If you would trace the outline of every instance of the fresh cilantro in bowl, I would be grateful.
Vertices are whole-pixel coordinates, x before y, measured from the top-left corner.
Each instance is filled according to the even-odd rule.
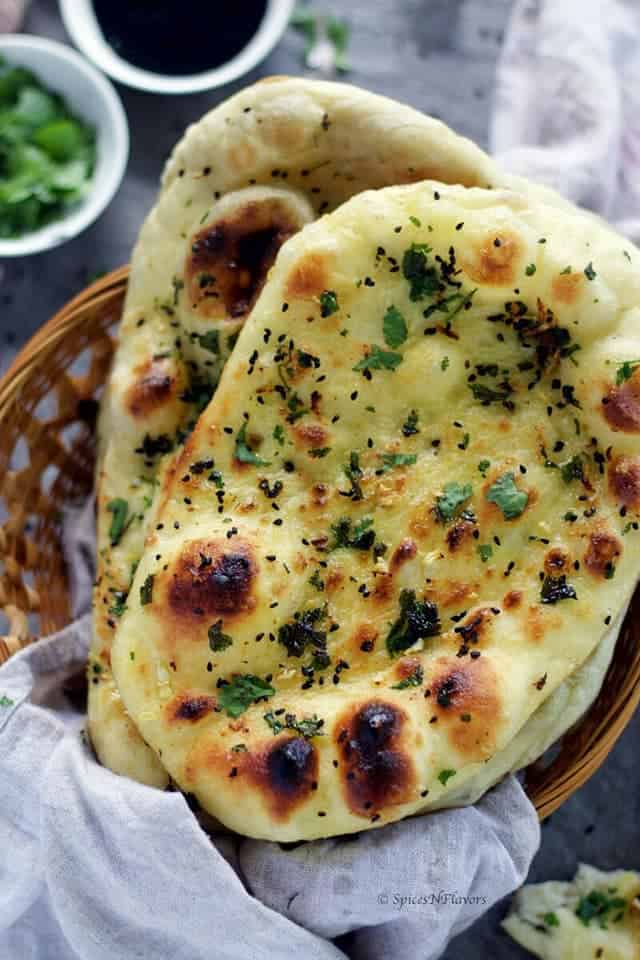
[[[10,66],[0,59],[0,238],[15,238],[63,217],[69,207],[77,203],[85,194],[93,174],[95,159],[95,130],[72,113],[62,97],[44,86],[35,74],[22,66]]]

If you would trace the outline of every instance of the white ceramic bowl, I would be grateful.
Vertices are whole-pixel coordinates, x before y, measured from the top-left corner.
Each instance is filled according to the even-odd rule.
[[[295,4],[295,0],[268,0],[265,15],[259,28],[250,41],[238,54],[225,64],[210,70],[191,75],[166,75],[139,68],[120,57],[105,40],[94,12],[92,0],[58,0],[65,28],[76,46],[101,69],[123,84],[149,92],[172,94],[193,93],[212,89],[228,83],[247,73],[266,57],[277,44],[288,24]],[[212,0],[213,9],[217,0]]]
[[[10,64],[22,65],[32,70],[47,87],[63,96],[73,112],[96,129],[96,168],[86,196],[60,219],[15,239],[0,239],[0,257],[24,256],[52,248],[74,237],[96,220],[114,196],[124,175],[129,154],[129,136],[126,116],[120,100],[111,83],[97,70],[73,49],[60,43],[28,35],[0,35],[0,54]]]

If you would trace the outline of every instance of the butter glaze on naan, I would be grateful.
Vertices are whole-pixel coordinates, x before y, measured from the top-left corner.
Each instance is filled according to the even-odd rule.
[[[481,773],[486,762],[509,744],[531,716],[589,656],[632,594],[638,567],[637,511],[640,501],[638,370],[625,363],[639,356],[637,250],[589,218],[514,193],[424,184],[363,194],[294,237],[282,250],[213,399],[164,485],[165,504],[136,576],[114,649],[115,676],[127,708],[178,784],[228,827],[253,836],[286,841],[356,831],[441,805]],[[223,490],[199,466],[212,460],[222,478]],[[299,283],[311,264],[319,281],[314,288]]]
[[[154,753],[144,743],[122,706],[110,669],[111,644],[154,511],[153,504],[157,481],[210,397],[238,331],[251,309],[280,245],[305,224],[363,189],[436,177],[446,182],[485,185],[494,183],[493,165],[482,151],[438,122],[398,103],[346,85],[276,77],[246,89],[212,111],[188,130],[167,164],[160,198],[143,226],[133,257],[128,291],[111,378],[101,410],[97,475],[98,573],[94,602],[94,638],[89,661],[89,732],[100,761],[115,771],[161,787],[169,778]],[[114,545],[111,535],[114,501],[121,501],[125,531]],[[298,282],[312,286],[316,281],[312,267]]]
[[[218,388],[163,488],[164,506],[137,573],[114,648],[114,671],[127,708],[178,784],[225,824],[241,833],[278,840],[305,839],[360,830],[441,805],[482,771],[486,762],[509,744],[528,719],[592,653],[634,590],[638,566],[637,510],[640,504],[640,371],[626,363],[640,356],[638,251],[588,217],[513,193],[427,183],[362,194],[291,239],[281,252]],[[212,459],[225,487],[222,492],[200,465]],[[311,263],[318,283],[301,285]]]

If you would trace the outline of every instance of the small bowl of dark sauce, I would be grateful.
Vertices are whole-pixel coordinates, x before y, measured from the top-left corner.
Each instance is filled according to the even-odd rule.
[[[102,70],[121,83],[146,91],[169,94],[192,93],[219,87],[240,77],[252,69],[270,53],[280,39],[290,18],[296,0],[138,0],[60,0],[60,10],[66,29],[75,45]]]

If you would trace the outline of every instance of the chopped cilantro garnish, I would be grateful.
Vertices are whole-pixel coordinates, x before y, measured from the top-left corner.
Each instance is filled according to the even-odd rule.
[[[638,366],[640,366],[640,360],[634,360],[632,361],[624,361],[618,368],[616,374],[616,384],[620,385],[625,381],[631,378]]]
[[[111,590],[113,601],[108,609],[108,614],[119,617],[123,615],[126,609],[126,601],[128,596],[127,591]]]
[[[493,402],[501,402],[507,400],[513,391],[510,385],[506,383],[502,385],[499,385],[500,389],[494,389],[482,383],[474,382],[468,385],[472,392],[475,399],[479,400],[482,404],[487,405]]]
[[[273,438],[280,446],[284,445],[285,438],[285,434],[283,426],[281,424],[277,424],[274,428],[273,433]]]
[[[560,470],[561,476],[565,483],[569,483],[576,479],[582,480],[584,477],[583,460],[581,455],[577,454],[572,457],[569,461],[561,465]]]
[[[379,455],[383,463],[382,472],[384,473],[388,472],[397,467],[412,465],[416,463],[417,457],[415,454],[404,454],[400,453],[396,454],[384,453]]]
[[[394,371],[402,361],[403,357],[398,353],[384,350],[376,345],[372,345],[369,353],[358,362],[353,368],[354,371],[362,371],[374,369],[379,370],[384,369]]]
[[[552,927],[559,926],[559,920],[555,912],[546,912],[542,918],[545,925]]]
[[[412,409],[402,427],[402,432],[404,436],[408,437],[419,433],[418,424],[419,419],[417,411]]]
[[[509,520],[517,518],[523,513],[528,501],[528,494],[524,491],[519,490],[515,485],[514,474],[509,472],[498,478],[490,487],[486,493],[486,500],[497,505],[501,510],[505,519]]]
[[[392,305],[386,311],[383,321],[383,333],[384,339],[387,345],[393,348],[399,347],[406,341],[408,334],[408,330],[406,322],[403,316],[397,308]]]
[[[481,544],[477,546],[477,551],[483,563],[492,557],[493,553],[493,547],[489,544]]]
[[[313,586],[320,592],[323,592],[325,588],[325,583],[321,578],[319,569],[316,569],[313,573],[309,579],[309,583]]]
[[[392,685],[392,689],[396,689],[400,690],[412,687],[417,687],[422,685],[424,678],[424,671],[422,665],[417,665],[411,674],[397,683],[397,684]]]
[[[140,588],[140,601],[141,605],[149,605],[152,601],[155,576],[154,574],[148,574]]]
[[[219,652],[231,646],[233,642],[233,637],[222,632],[222,618],[209,627],[208,632],[209,648],[214,652]]]
[[[440,771],[438,775],[438,779],[443,786],[446,786],[447,782],[454,776],[456,775],[457,771],[452,769],[445,769]]]
[[[300,657],[309,646],[317,656],[326,657],[326,631],[316,629],[317,624],[323,621],[326,615],[326,607],[319,607],[301,612],[295,612],[293,620],[282,625],[278,631],[278,641],[286,648],[288,656]]]
[[[566,275],[571,274],[572,270],[572,266],[568,265],[561,272],[560,270],[561,275]]]
[[[593,268],[592,262],[589,262],[585,268],[584,273],[586,277],[591,282],[597,275],[596,271]]]
[[[8,707],[14,705],[14,701],[5,694],[0,695],[0,707]]]
[[[479,462],[478,466],[478,470],[484,478],[486,477],[486,473],[491,465],[491,461],[484,459]]]
[[[402,267],[403,276],[410,282],[410,299],[415,302],[427,296],[433,296],[439,291],[440,281],[438,271],[435,266],[429,265],[427,257],[432,248],[427,244],[413,244],[405,252],[403,256]]]
[[[412,224],[417,227],[421,227],[421,221],[416,217],[410,214],[409,219]]]
[[[236,718],[246,711],[251,704],[273,696],[276,691],[269,683],[259,677],[249,674],[235,676],[229,683],[220,686],[218,693],[218,704],[229,716]]]
[[[115,498],[108,503],[106,509],[113,514],[109,530],[109,535],[111,546],[116,546],[120,541],[124,533],[133,519],[133,515],[127,519],[128,515],[128,502],[121,498]]]
[[[348,518],[342,518],[330,526],[334,539],[330,546],[331,550],[342,548],[349,548],[361,550],[369,550],[375,542],[375,530],[372,529],[373,519],[366,516],[352,527],[352,521]]]
[[[321,314],[322,318],[326,318],[337,312],[339,308],[336,292],[331,290],[326,290],[320,294],[319,300],[321,308]]]
[[[350,454],[350,459],[349,464],[343,467],[343,471],[351,483],[351,490],[347,493],[353,501],[360,501],[363,497],[362,489],[359,482],[363,475],[363,472],[359,464],[359,453],[352,451]]]
[[[201,335],[197,335],[197,337],[200,347],[209,352],[215,354],[219,354],[219,333],[215,330],[211,330]]]
[[[414,645],[418,640],[437,635],[440,630],[440,621],[437,605],[430,601],[417,601],[415,591],[404,589],[400,595],[400,615],[391,627],[386,640],[387,651],[392,656],[402,652]]]
[[[331,447],[323,447],[321,448],[312,448],[308,450],[308,454],[313,458],[320,459],[326,457],[331,450]]]
[[[527,276],[533,276],[536,272],[536,265],[533,263],[531,263],[526,266],[525,271],[525,272]]]
[[[318,718],[315,714],[310,718],[306,718],[298,721],[293,713],[286,713],[282,720],[271,711],[264,714],[264,719],[270,727],[275,736],[287,728],[294,731],[306,739],[311,739],[316,736],[323,736],[324,732],[320,729],[324,726],[324,720]]]
[[[443,372],[446,371],[449,366],[450,361],[448,356],[444,356],[441,361],[440,363],[440,367]]]
[[[458,513],[463,504],[467,502],[471,497],[473,492],[471,483],[462,485],[456,482],[446,483],[441,495],[436,498],[436,510],[438,518],[441,522],[450,522]]]
[[[608,921],[612,919],[615,921],[621,919],[623,914],[627,907],[627,901],[619,896],[610,896],[617,891],[611,887],[608,892],[594,889],[585,896],[580,899],[574,913],[585,926],[589,926],[592,920],[596,921],[601,929],[607,929]]]
[[[257,466],[267,466],[269,462],[261,458],[252,451],[247,445],[246,438],[246,434],[248,422],[245,420],[236,435],[235,443],[234,456],[239,462],[251,464]]]

